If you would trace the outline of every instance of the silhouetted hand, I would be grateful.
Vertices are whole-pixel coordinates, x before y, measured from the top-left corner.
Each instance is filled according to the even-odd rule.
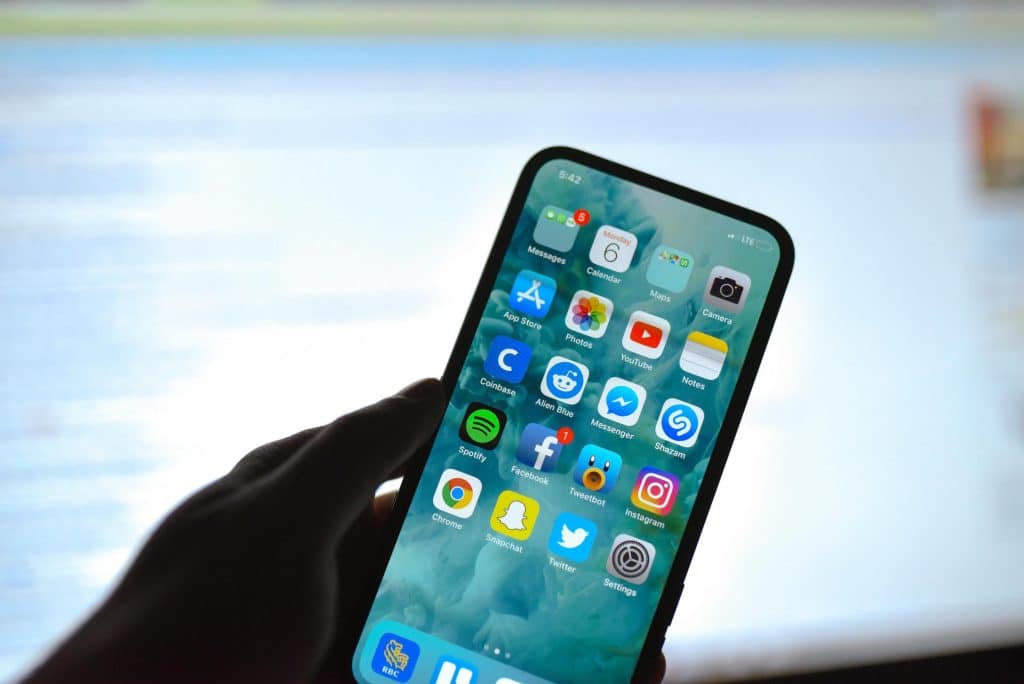
[[[142,549],[117,587],[96,612],[26,679],[26,683],[229,682],[293,684],[310,681],[351,681],[348,649],[360,628],[354,605],[375,589],[370,550],[380,547],[382,529],[394,497],[372,498],[379,483],[398,475],[409,457],[430,438],[443,412],[446,398],[438,380],[423,380],[390,397],[319,428],[313,428],[256,449],[240,461],[230,473],[191,496],[164,520]],[[651,664],[658,682],[664,670],[663,659]]]

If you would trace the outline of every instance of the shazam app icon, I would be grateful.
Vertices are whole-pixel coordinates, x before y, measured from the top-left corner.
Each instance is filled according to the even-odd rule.
[[[560,356],[554,356],[549,362],[541,383],[541,391],[545,396],[570,405],[574,405],[580,402],[589,374],[589,369],[585,365]]]
[[[434,493],[433,504],[440,511],[459,518],[469,518],[475,510],[482,488],[482,483],[478,478],[458,470],[449,468],[443,472]]]
[[[573,477],[576,482],[591,491],[605,493],[611,490],[617,481],[622,465],[622,458],[618,453],[592,444],[587,444],[583,448],[573,471]]]
[[[461,439],[484,449],[492,449],[497,445],[505,426],[507,418],[506,414],[499,409],[477,402],[471,402],[467,407],[460,425],[459,434]]]
[[[605,418],[627,426],[634,426],[638,422],[646,397],[646,388],[618,377],[613,377],[606,382],[601,398],[598,403],[598,414]]]
[[[509,295],[509,306],[515,310],[535,318],[544,318],[550,310],[557,289],[554,279],[529,270],[522,270],[516,277]]]
[[[656,423],[656,433],[659,438],[684,447],[689,447],[695,444],[705,415],[701,408],[678,399],[669,398],[663,405],[658,419]]]

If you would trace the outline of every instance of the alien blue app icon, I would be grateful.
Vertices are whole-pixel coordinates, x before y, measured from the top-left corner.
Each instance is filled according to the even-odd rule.
[[[587,518],[569,513],[561,513],[555,521],[548,543],[548,547],[551,552],[577,563],[581,563],[587,560],[593,547],[596,536],[597,528],[595,524]]]
[[[594,492],[603,493],[610,491],[617,481],[622,465],[622,458],[618,453],[592,444],[588,444],[583,447],[573,472],[575,482]]]
[[[541,392],[548,397],[569,405],[575,405],[581,400],[585,386],[589,376],[589,369],[585,365],[561,356],[554,356],[549,362],[541,383]]]
[[[509,294],[509,305],[512,309],[536,318],[544,318],[550,310],[556,291],[556,284],[554,279],[529,270],[523,270],[517,275]]]
[[[555,430],[536,423],[530,423],[524,428],[517,448],[516,457],[522,463],[537,470],[550,471],[554,469],[558,462],[563,445],[559,440]]]
[[[612,377],[606,383],[601,397],[598,403],[598,414],[605,418],[629,426],[634,426],[638,422],[646,397],[646,389],[642,386],[617,377]]]
[[[484,369],[487,374],[499,380],[515,383],[521,382],[525,376],[532,353],[531,346],[507,336],[499,335],[491,343],[484,365]]]

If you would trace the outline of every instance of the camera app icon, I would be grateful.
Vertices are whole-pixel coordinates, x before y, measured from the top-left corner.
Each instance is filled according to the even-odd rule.
[[[704,302],[710,306],[732,313],[737,313],[742,310],[748,296],[751,285],[751,279],[747,275],[724,266],[716,266],[712,270],[704,292]]]

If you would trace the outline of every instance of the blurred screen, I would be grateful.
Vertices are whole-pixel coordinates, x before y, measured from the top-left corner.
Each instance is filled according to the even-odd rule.
[[[324,421],[443,368],[517,175],[532,152],[555,143],[579,147],[766,213],[788,227],[798,250],[794,275],[665,645],[673,681],[812,668],[1024,640],[1024,303],[1024,142],[1024,47],[1019,35],[986,35],[984,24],[939,20],[929,33],[887,33],[881,11],[863,29],[840,37],[810,30],[709,32],[498,35],[464,30],[432,35],[240,36],[23,34],[7,15],[0,21],[0,337],[0,677],[14,677],[104,596],[146,533],[172,505],[263,442]]]

